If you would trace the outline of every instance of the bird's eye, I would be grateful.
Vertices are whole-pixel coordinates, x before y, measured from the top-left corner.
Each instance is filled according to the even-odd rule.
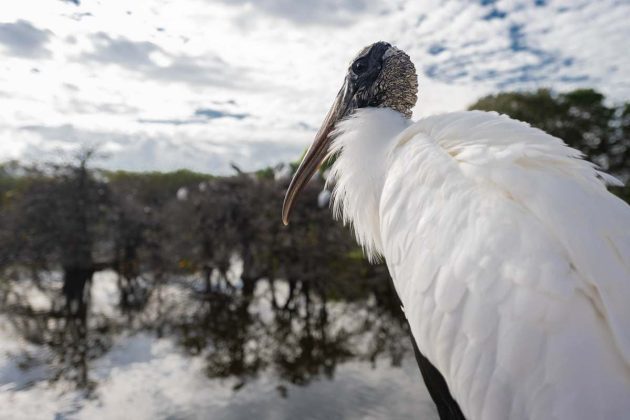
[[[365,72],[368,68],[366,60],[361,59],[363,60],[358,60],[353,64],[352,69],[355,74],[359,75]]]

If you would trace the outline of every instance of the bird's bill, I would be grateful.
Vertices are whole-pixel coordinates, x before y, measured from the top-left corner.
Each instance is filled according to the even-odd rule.
[[[284,200],[282,211],[282,220],[284,225],[288,225],[290,215],[297,197],[301,191],[318,169],[327,156],[329,147],[331,140],[329,136],[337,122],[350,112],[353,94],[351,84],[348,79],[346,79],[333,104],[316,135],[314,140],[305,155],[291,181]]]

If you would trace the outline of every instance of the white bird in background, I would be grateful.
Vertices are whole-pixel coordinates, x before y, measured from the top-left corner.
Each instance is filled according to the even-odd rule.
[[[607,191],[606,184],[618,184],[562,141],[524,123],[491,112],[457,112],[409,121],[417,94],[417,75],[408,55],[387,43],[379,42],[363,49],[349,67],[343,86],[292,181],[285,198],[282,221],[287,224],[295,198],[327,156],[337,155],[330,178],[334,180],[334,214],[353,225],[357,239],[371,259],[384,257],[411,328],[422,373],[442,419],[625,419],[630,418],[630,206]]]

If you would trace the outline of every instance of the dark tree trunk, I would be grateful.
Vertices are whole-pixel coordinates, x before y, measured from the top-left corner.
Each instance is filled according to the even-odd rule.
[[[66,308],[71,315],[80,316],[84,316],[86,312],[88,303],[88,298],[89,286],[86,291],[86,285],[91,281],[94,271],[92,267],[88,268],[84,267],[64,267],[64,281],[62,291],[65,298]]]

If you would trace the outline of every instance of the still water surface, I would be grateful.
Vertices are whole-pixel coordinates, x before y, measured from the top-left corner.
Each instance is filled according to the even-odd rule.
[[[258,281],[250,294],[228,283],[215,282],[211,292],[204,289],[203,282],[193,278],[139,279],[130,285],[111,271],[97,272],[73,315],[60,308],[61,277],[53,274],[32,282],[27,278],[3,282],[0,321],[0,418],[5,419],[394,419],[437,419],[435,411],[420,377],[408,336],[393,300],[384,298],[381,292],[325,294],[299,284],[290,285],[282,281]]]

